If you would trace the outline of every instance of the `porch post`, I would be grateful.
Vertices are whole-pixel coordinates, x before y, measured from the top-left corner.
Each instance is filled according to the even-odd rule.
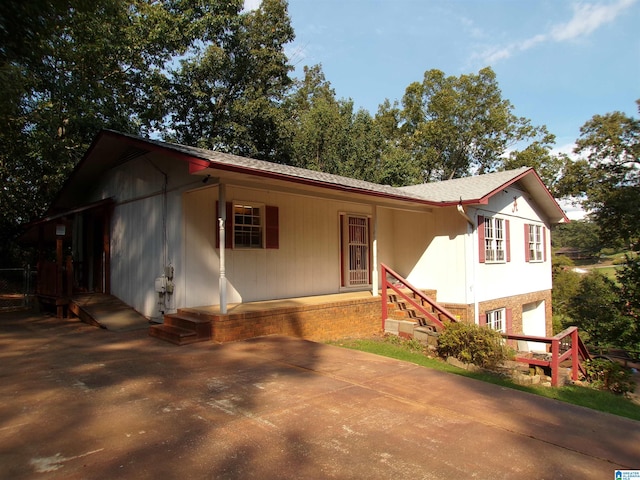
[[[218,213],[219,243],[219,304],[221,314],[227,314],[227,285],[226,278],[225,255],[225,246],[226,242],[225,235],[226,213],[226,191],[224,183],[219,183]]]
[[[378,261],[377,243],[378,223],[377,205],[374,205],[373,210],[373,230],[372,253],[372,260],[373,264],[372,277],[372,296],[377,297],[379,294],[379,284]]]

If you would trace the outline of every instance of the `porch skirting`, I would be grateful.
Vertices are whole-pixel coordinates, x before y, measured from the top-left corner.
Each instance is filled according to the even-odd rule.
[[[211,318],[211,340],[220,343],[236,341],[267,335],[287,335],[317,341],[333,340],[348,337],[367,337],[381,332],[381,298],[372,296],[370,292],[356,292],[350,293],[246,303],[229,305],[227,314],[220,314],[218,306],[209,306],[179,309],[179,313]]]

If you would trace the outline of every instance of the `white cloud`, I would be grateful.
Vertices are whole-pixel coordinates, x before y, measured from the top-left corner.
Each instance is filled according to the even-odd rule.
[[[497,46],[487,49],[482,53],[473,57],[482,59],[483,63],[491,65],[508,58],[519,52],[525,51],[547,42],[563,42],[586,36],[592,33],[604,24],[612,22],[625,10],[634,4],[638,0],[619,0],[615,3],[599,4],[576,3],[573,7],[573,17],[567,22],[554,25],[547,33],[537,34],[527,39],[504,46]]]
[[[244,2],[243,11],[247,12],[248,11],[252,11],[257,9],[260,7],[262,0],[244,0]]]
[[[556,41],[564,41],[591,34],[602,25],[612,22],[617,17],[626,9],[635,3],[637,0],[619,0],[618,2],[610,4],[584,4],[580,3],[573,6],[574,14],[572,19],[568,23],[556,25],[551,31],[551,38]]]
[[[576,147],[576,143],[569,143],[564,145],[563,145],[552,148],[550,153],[553,155],[565,154],[570,158],[575,160],[581,157],[573,152]]]

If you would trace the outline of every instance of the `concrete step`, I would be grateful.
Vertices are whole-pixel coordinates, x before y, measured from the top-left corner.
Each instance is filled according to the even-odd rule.
[[[196,314],[185,313],[183,312],[179,312],[174,314],[168,314],[164,316],[164,325],[168,325],[189,330],[193,330],[199,338],[207,339],[211,339],[211,319],[207,316],[200,316]]]
[[[183,345],[207,340],[207,338],[199,338],[195,331],[178,327],[171,325],[160,324],[151,326],[149,330],[149,335],[153,337],[168,341],[177,345]]]

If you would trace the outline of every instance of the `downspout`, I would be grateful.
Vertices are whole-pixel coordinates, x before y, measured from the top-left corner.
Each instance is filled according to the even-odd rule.
[[[220,314],[227,314],[227,285],[226,276],[225,253],[226,238],[225,237],[226,211],[226,190],[224,182],[219,184],[218,209],[219,248],[219,298]]]
[[[472,231],[475,226],[476,225],[474,223],[465,211],[461,201],[460,202],[457,206],[457,210],[460,215],[468,222],[472,229]]]
[[[377,205],[374,205],[373,210],[374,219],[373,224],[372,261],[373,261],[372,284],[372,296],[376,298],[379,294],[379,286],[378,257],[377,246],[378,224],[378,216]]]
[[[476,256],[476,246],[479,242],[473,241],[473,233],[475,228],[475,224],[465,211],[461,199],[460,202],[457,206],[457,211],[467,222],[469,226],[467,238],[471,239],[471,259],[472,281],[471,289],[474,308],[474,314],[473,323],[477,322],[479,311],[479,307],[477,297],[477,267],[476,265],[479,258],[479,252]]]

